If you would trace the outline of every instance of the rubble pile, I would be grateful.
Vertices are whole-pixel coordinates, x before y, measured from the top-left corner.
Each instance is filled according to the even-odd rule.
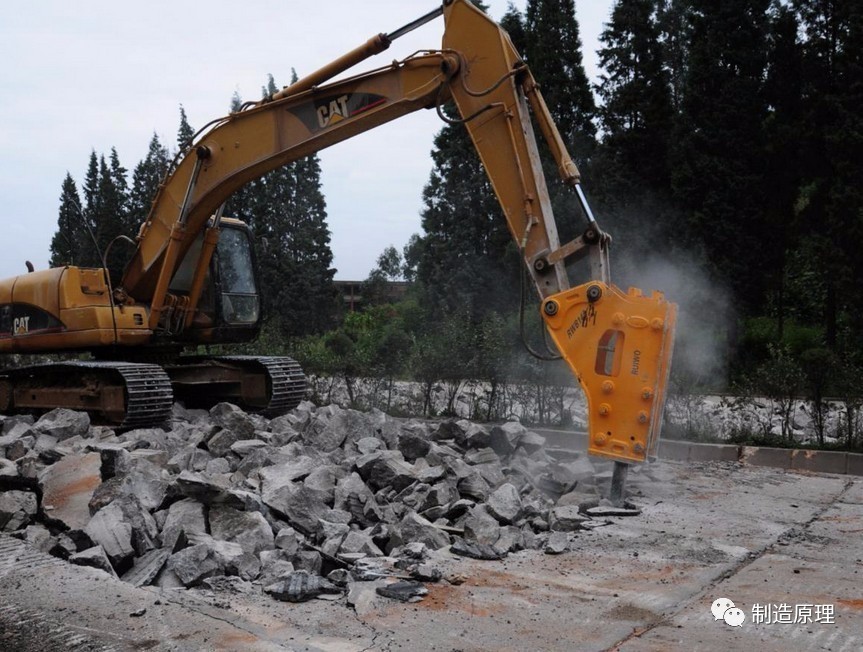
[[[251,590],[255,585],[278,600],[297,601],[348,595],[348,603],[357,606],[357,583],[374,581],[377,594],[406,602],[422,599],[424,584],[446,577],[437,562],[439,551],[481,559],[498,559],[520,549],[541,549],[550,554],[566,551],[575,532],[604,523],[589,514],[599,503],[594,465],[584,456],[557,462],[544,451],[544,439],[515,421],[489,427],[460,419],[433,423],[392,418],[378,411],[363,413],[333,405],[317,408],[308,401],[286,415],[269,420],[224,402],[207,411],[174,407],[172,429],[141,429],[123,433],[91,424],[86,414],[58,408],[36,420],[29,416],[2,417],[0,441],[0,529],[72,563],[94,567],[133,584],[175,588],[201,586],[216,590]]]

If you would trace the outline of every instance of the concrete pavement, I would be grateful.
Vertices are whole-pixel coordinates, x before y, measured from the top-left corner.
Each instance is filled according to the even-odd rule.
[[[659,462],[630,472],[628,487],[643,510],[641,516],[607,518],[607,525],[575,535],[569,552],[556,556],[524,551],[499,562],[483,562],[443,555],[436,561],[452,580],[459,576],[464,582],[429,584],[430,594],[421,602],[405,605],[369,593],[352,609],[343,597],[333,602],[281,603],[259,593],[138,590],[91,569],[74,567],[28,551],[18,542],[0,538],[0,649],[213,650],[817,650],[851,651],[863,648],[863,478],[741,465],[736,462]],[[832,605],[833,622],[755,623],[753,608],[769,605],[803,608],[816,605]],[[718,597],[731,599],[747,618],[739,628],[714,619],[710,605]],[[58,631],[50,647],[37,647]],[[78,647],[61,647],[63,637]]]

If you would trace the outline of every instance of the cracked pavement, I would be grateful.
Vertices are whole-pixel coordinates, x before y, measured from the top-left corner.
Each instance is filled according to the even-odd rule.
[[[606,526],[578,533],[571,551],[554,557],[535,551],[516,553],[499,562],[470,560],[443,553],[433,560],[449,577],[462,576],[463,584],[428,583],[429,594],[419,603],[400,603],[373,595],[355,612],[343,598],[294,604],[276,602],[263,594],[176,590],[136,589],[93,569],[76,567],[33,553],[18,541],[0,538],[0,649],[40,650],[50,631],[58,643],[49,649],[104,650],[323,650],[331,651],[418,650],[745,650],[859,650],[863,644],[863,549],[863,479],[748,467],[735,463],[690,464],[659,462],[630,473],[628,488],[644,513],[636,517],[610,517]],[[834,623],[754,623],[751,616],[755,605],[833,604]],[[715,620],[709,606],[718,597],[730,598],[747,616],[740,628]]]

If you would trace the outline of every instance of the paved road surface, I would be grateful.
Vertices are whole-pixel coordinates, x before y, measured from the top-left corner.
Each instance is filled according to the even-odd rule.
[[[393,602],[367,593],[354,610],[341,598],[335,602],[279,603],[261,595],[135,589],[94,570],[75,567],[32,552],[13,539],[0,539],[0,650],[382,650],[600,650],[643,651],[826,650],[855,652],[863,648],[863,478],[807,474],[728,463],[691,464],[660,462],[630,474],[629,485],[643,509],[642,516],[611,518],[608,525],[576,535],[572,551],[556,557],[532,551],[515,554],[500,562],[481,562],[445,556],[441,564],[465,577],[462,585],[434,584],[425,600],[411,605]],[[716,598],[731,599],[746,619],[736,628],[710,614]],[[798,622],[753,622],[754,615],[764,617],[769,604],[773,619]],[[145,607],[143,616],[130,615]]]

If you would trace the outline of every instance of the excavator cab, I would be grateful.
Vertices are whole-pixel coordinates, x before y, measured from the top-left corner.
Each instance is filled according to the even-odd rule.
[[[220,232],[217,246],[212,256],[195,316],[184,334],[186,338],[203,343],[232,343],[252,340],[259,332],[262,316],[258,274],[252,234],[248,226],[241,221],[229,218],[222,218],[219,227]],[[170,285],[170,293],[178,295],[187,295],[191,289],[196,264],[200,257],[205,234],[201,234],[191,246]]]

